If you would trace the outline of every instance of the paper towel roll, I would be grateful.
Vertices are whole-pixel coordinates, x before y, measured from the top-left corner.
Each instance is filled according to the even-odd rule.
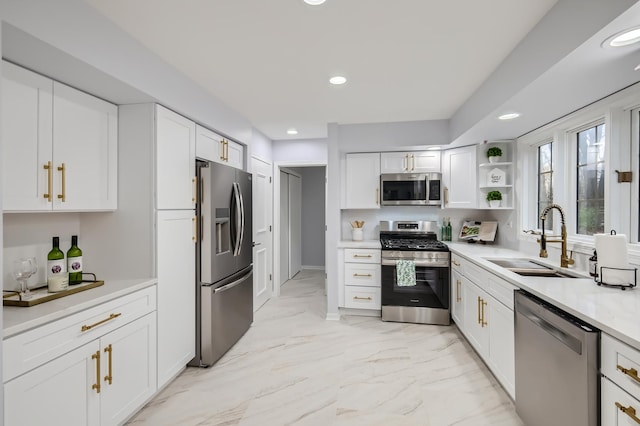
[[[629,268],[626,236],[622,234],[613,235],[609,234],[595,234],[595,247],[597,254],[597,272],[602,275],[599,278],[603,284],[624,285],[634,282],[633,277],[634,272],[630,271],[611,269],[600,269],[603,268]]]

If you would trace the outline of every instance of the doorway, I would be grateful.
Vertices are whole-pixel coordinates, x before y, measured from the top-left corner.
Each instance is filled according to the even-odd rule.
[[[274,176],[277,180],[274,186],[274,215],[277,219],[273,222],[278,228],[274,234],[275,238],[274,245],[274,295],[279,295],[280,286],[303,270],[325,270],[326,195],[326,164],[290,164],[276,163]]]

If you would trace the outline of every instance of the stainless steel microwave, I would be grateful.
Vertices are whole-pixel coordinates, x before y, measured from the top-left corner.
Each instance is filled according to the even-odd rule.
[[[397,174],[381,174],[381,205],[442,205],[441,187],[441,173],[421,173],[417,174],[407,173],[401,173]]]

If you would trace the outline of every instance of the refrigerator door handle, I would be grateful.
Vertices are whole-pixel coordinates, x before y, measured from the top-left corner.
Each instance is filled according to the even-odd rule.
[[[235,208],[235,229],[233,230],[235,234],[235,245],[233,249],[233,255],[238,256],[240,251],[241,245],[240,236],[241,238],[241,219],[242,221],[241,212],[241,205],[239,189],[239,185],[235,182],[233,184],[233,195],[235,202],[234,204]]]
[[[240,233],[238,241],[238,255],[240,255],[242,248],[244,238],[245,224],[244,200],[241,188],[239,184],[236,184],[238,189],[239,198],[240,202],[239,207],[240,215],[241,219],[240,224]]]

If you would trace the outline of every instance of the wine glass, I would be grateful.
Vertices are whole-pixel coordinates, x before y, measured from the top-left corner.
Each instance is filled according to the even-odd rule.
[[[16,279],[20,285],[20,296],[21,300],[27,300],[31,298],[32,294],[29,289],[27,283],[28,278],[29,278],[37,272],[37,263],[35,257],[31,257],[27,258],[23,258],[13,261],[13,274]]]

